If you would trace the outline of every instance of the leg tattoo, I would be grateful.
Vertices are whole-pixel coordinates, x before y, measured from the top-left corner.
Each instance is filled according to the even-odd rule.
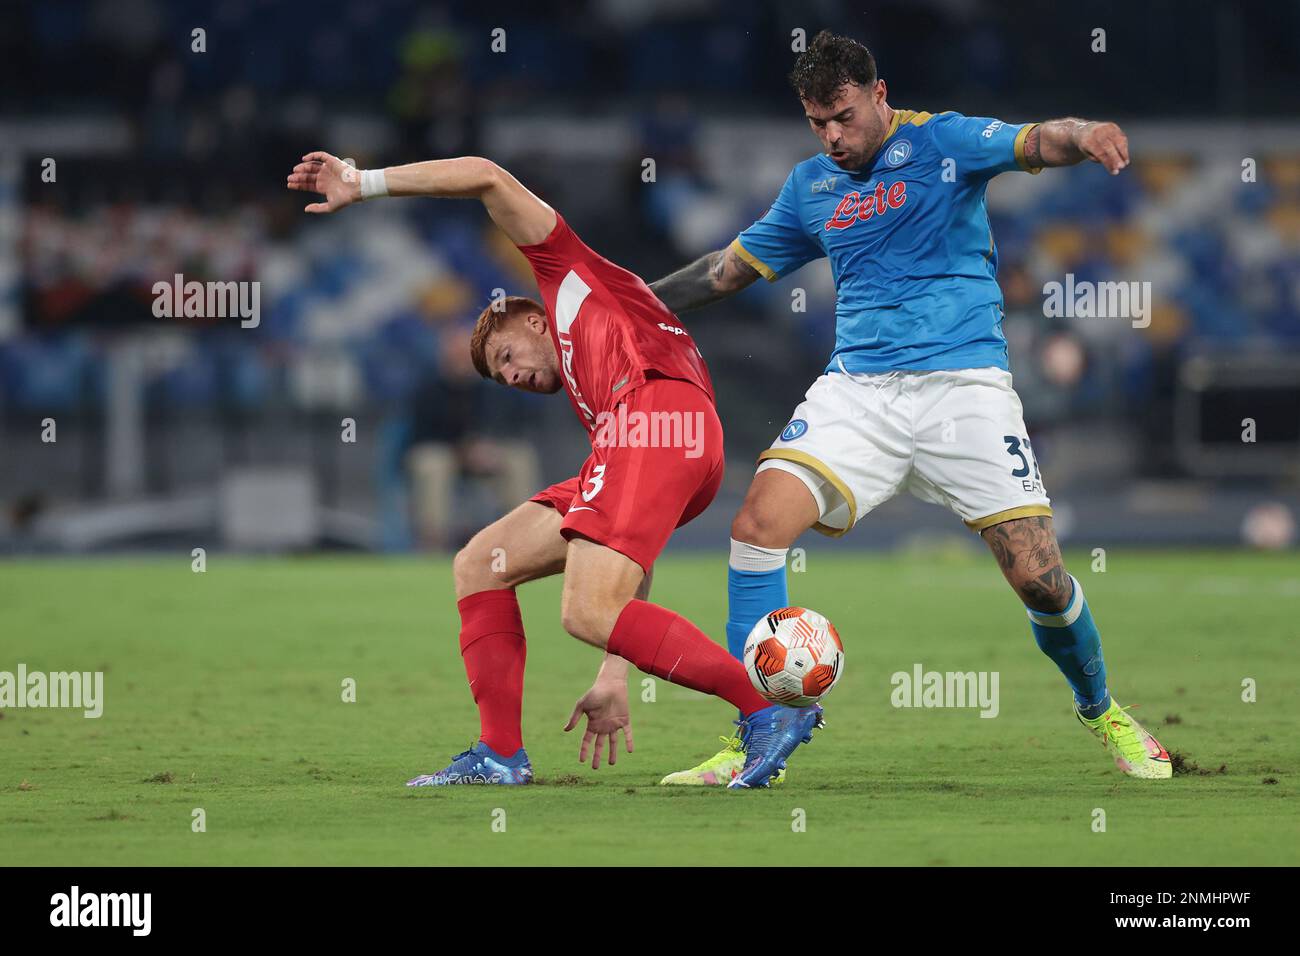
[[[1042,612],[1060,612],[1070,603],[1073,585],[1063,565],[1051,518],[1046,516],[1035,516],[1007,521],[983,530],[982,536],[991,549],[1006,578],[1026,606]]]

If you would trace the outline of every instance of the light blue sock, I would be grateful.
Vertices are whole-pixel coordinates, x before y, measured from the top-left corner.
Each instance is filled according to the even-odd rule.
[[[1099,634],[1079,582],[1071,575],[1073,591],[1068,607],[1059,613],[1045,613],[1026,608],[1034,635],[1041,650],[1056,663],[1073,690],[1076,704],[1084,718],[1096,718],[1106,711],[1110,700],[1106,684],[1106,675]]]
[[[728,576],[729,615],[726,625],[728,648],[731,654],[738,659],[743,659],[745,640],[758,621],[771,611],[788,605],[785,559],[788,549],[768,549],[746,544],[732,539]]]
[[[727,642],[730,653],[738,659],[743,659],[744,645],[747,637],[759,620],[772,610],[787,606],[788,600],[784,566],[775,570],[766,572],[749,572],[728,568],[729,616],[726,625]]]

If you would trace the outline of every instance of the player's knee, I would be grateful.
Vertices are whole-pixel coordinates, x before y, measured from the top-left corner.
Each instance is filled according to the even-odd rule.
[[[586,594],[576,588],[566,588],[561,603],[561,624],[566,632],[581,641],[602,648],[606,646],[612,626],[610,610],[597,596]],[[614,614],[613,621],[618,617]]]
[[[774,521],[770,520],[758,509],[749,507],[742,507],[733,520],[731,528],[731,537],[736,541],[764,548],[777,549],[788,547],[790,542],[785,540],[781,530]]]
[[[457,553],[453,560],[453,576],[458,600],[481,591],[508,587],[509,583],[495,570],[490,549],[484,547],[476,537]]]
[[[483,588],[475,586],[476,570],[472,547],[468,545],[459,550],[453,558],[453,576],[456,595],[459,600]]]
[[[561,625],[567,633],[581,641],[598,646],[603,646],[604,642],[598,639],[596,622],[589,610],[571,601],[566,601],[562,603],[561,616]]]

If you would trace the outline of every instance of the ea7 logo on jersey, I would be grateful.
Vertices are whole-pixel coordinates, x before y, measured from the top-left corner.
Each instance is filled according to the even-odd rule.
[[[833,216],[824,225],[825,230],[842,230],[860,221],[864,221],[875,215],[881,215],[890,209],[896,209],[903,206],[907,199],[905,182],[899,181],[886,186],[883,182],[877,184],[874,192],[863,194],[855,191],[847,194],[839,203]]]
[[[826,179],[815,181],[811,184],[811,193],[816,194],[822,192],[832,192],[839,178],[838,176],[831,176]]]
[[[983,130],[982,135],[985,138],[990,138],[1005,124],[1000,120],[994,120]]]

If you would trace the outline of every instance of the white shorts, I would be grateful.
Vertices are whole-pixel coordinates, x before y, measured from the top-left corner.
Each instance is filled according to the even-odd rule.
[[[795,474],[808,486],[820,508],[819,532],[834,536],[845,534],[862,516],[905,489],[924,500],[949,507],[975,532],[1010,519],[1052,513],[1024,423],[1022,408],[1008,371],[990,367],[947,371],[900,371],[866,374],[831,373],[822,375],[812,386],[775,443],[760,456],[759,472],[773,467]]]

